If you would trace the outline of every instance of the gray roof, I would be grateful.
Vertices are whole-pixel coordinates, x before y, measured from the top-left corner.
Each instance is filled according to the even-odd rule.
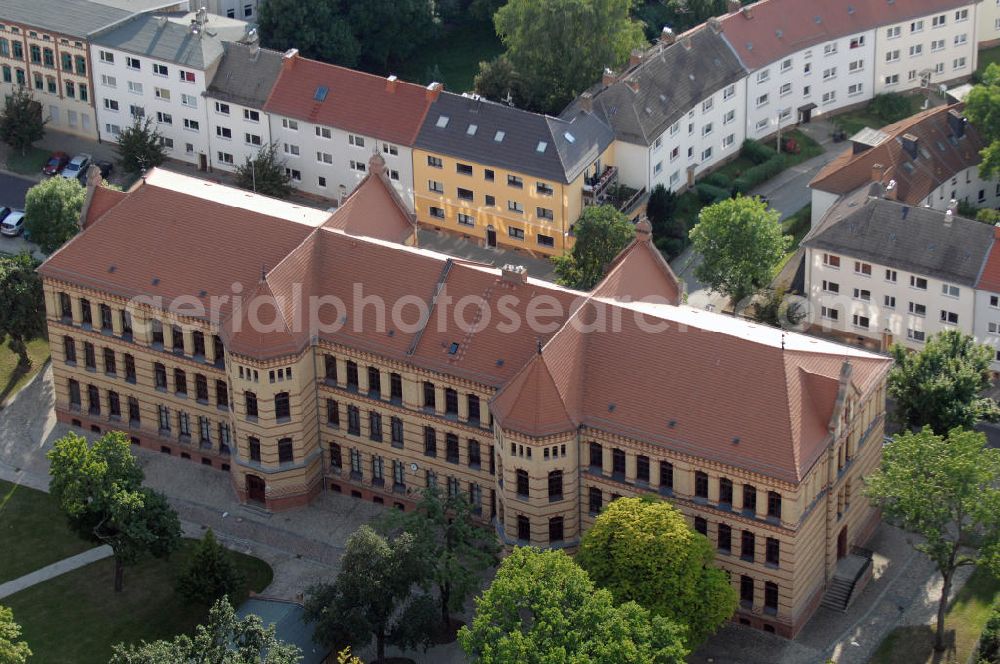
[[[90,33],[129,16],[132,12],[86,0],[3,0],[0,16],[0,20],[19,23],[66,35],[84,38]]]
[[[255,108],[262,108],[270,93],[281,70],[283,54],[279,52],[248,45],[230,42],[224,42],[223,47],[224,54],[217,70],[208,88],[208,96]]]
[[[701,26],[681,36],[673,45],[655,45],[645,53],[642,61],[627,71],[609,86],[599,84],[590,90],[594,112],[614,129],[617,138],[626,142],[648,146],[672,124],[710,95],[744,77],[746,71],[727,42],[710,28]],[[583,107],[578,97],[562,112],[564,117],[577,112]]]
[[[144,13],[135,16],[121,24],[91,37],[93,43],[160,60],[187,66],[204,71],[223,55],[222,41],[238,41],[246,36],[246,23],[210,14],[205,28],[196,34],[189,28],[189,20],[194,14],[169,16]]]
[[[564,183],[571,182],[604,151],[614,138],[612,130],[592,114],[577,113],[567,118],[556,118],[526,111],[476,97],[443,92],[430,107],[415,141],[415,147]],[[439,127],[445,117],[448,122]]]
[[[303,653],[298,664],[323,664],[330,651],[316,644],[313,638],[314,629],[304,621],[304,606],[293,602],[260,598],[249,598],[237,609],[237,617],[243,618],[250,614],[259,616],[264,627],[275,625],[275,636],[280,640],[299,647]]]
[[[804,240],[803,245],[819,249],[836,252],[911,272],[965,285],[973,286],[977,281],[993,242],[994,230],[992,225],[954,216],[948,226],[945,211],[913,206],[870,196],[860,203],[860,195],[847,198],[829,211],[820,225]]]

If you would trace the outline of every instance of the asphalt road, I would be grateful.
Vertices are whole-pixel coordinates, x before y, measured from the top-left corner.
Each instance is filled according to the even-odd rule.
[[[38,183],[34,180],[20,177],[0,172],[0,206],[9,206],[23,209],[25,195],[28,189]]]

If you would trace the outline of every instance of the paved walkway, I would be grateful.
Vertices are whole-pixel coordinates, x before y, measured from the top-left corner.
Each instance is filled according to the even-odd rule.
[[[92,563],[112,556],[112,550],[110,546],[102,545],[76,555],[69,557],[20,577],[7,582],[0,585],[0,599],[14,594],[35,585]]]

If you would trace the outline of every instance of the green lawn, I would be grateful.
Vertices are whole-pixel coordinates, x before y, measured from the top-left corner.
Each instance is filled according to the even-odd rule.
[[[807,205],[806,207],[781,221],[782,229],[783,233],[792,236],[793,240],[792,244],[775,269],[775,274],[778,274],[797,251],[802,240],[810,229],[811,215],[811,205]]]
[[[862,108],[835,116],[831,119],[837,126],[845,131],[848,137],[867,127],[877,129],[892,123],[880,118],[873,113],[870,104]],[[918,112],[923,102],[923,96],[906,95],[904,98],[910,102],[909,112],[905,117]]]
[[[26,384],[42,367],[49,358],[49,348],[46,339],[38,338],[27,343],[28,356],[31,361],[30,367],[24,367],[19,364],[19,358],[9,347],[5,340],[0,340],[0,401],[2,401]]]
[[[432,78],[439,78],[432,73],[436,65],[440,73],[440,79],[448,90],[458,93],[473,90],[473,78],[478,71],[478,62],[492,59],[504,51],[491,23],[470,22],[444,28],[444,33],[441,37],[426,45],[397,72],[401,79],[424,84],[430,83]]]
[[[19,152],[12,150],[8,153],[7,162],[7,168],[14,172],[22,174],[35,175],[40,173],[42,168],[51,154],[47,151],[34,147],[29,149],[25,155],[21,155]]]
[[[869,664],[965,664],[970,658],[995,602],[1000,598],[1000,582],[984,568],[977,568],[966,584],[957,595],[949,608],[946,620],[948,647],[943,653],[934,653],[933,648],[933,629],[930,625],[896,628],[883,641]]]
[[[981,73],[985,71],[989,64],[994,63],[1000,64],[1000,45],[992,48],[980,51],[978,55],[979,61],[979,66],[977,71]]]
[[[31,661],[39,663],[105,664],[111,656],[112,645],[119,642],[167,638],[180,633],[188,633],[207,617],[207,608],[185,604],[174,592],[175,577],[190,558],[195,544],[195,540],[185,540],[182,548],[167,561],[149,559],[125,570],[125,591],[116,594],[113,590],[113,560],[106,559],[30,588],[4,599],[4,604],[12,608],[16,620],[23,628],[22,636],[35,654]],[[237,564],[248,579],[247,587],[234,604],[240,605],[250,590],[260,592],[271,582],[272,570],[266,563],[253,557],[231,552]]]
[[[65,524],[65,519],[50,494],[0,480],[0,540],[3,544],[3,553],[0,557],[0,583],[11,580],[67,557],[80,553],[95,546],[78,538]]]

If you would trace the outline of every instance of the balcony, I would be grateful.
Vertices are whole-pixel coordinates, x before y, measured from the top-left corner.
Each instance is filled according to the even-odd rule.
[[[618,175],[618,168],[615,166],[606,166],[602,173],[598,176],[585,179],[583,187],[584,204],[599,204],[604,201],[605,196],[610,185],[617,183]]]

